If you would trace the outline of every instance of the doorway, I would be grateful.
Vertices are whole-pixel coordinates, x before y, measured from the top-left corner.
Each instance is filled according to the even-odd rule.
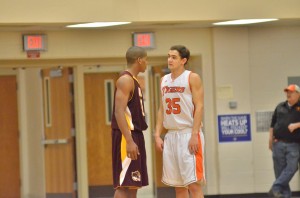
[[[20,169],[19,139],[18,109],[17,98],[17,82],[16,75],[0,75],[0,176],[0,197],[10,198],[21,197],[20,190],[21,186]]]
[[[119,76],[119,71],[113,71],[101,72],[96,69],[95,72],[86,72],[84,76],[85,104],[86,116],[86,132],[87,144],[88,178],[89,196],[90,198],[99,197],[113,197],[114,193],[112,177],[111,134],[111,121],[115,83]]]
[[[43,139],[45,162],[46,198],[76,198],[76,169],[75,131],[73,93],[72,70],[71,68],[51,68],[49,69],[43,69],[42,72],[43,97],[44,111],[44,137]]]
[[[151,66],[151,74],[150,79],[151,93],[152,97],[150,97],[152,106],[151,111],[151,120],[153,131],[155,131],[157,113],[160,105],[161,98],[161,94],[160,87],[161,79],[165,74],[169,73],[169,71],[166,65],[162,63],[162,65]],[[153,161],[155,184],[155,193],[157,198],[171,197],[175,197],[175,193],[174,189],[168,186],[161,182],[162,172],[162,153],[157,151],[155,147],[155,142],[153,138],[152,150],[154,162]],[[161,137],[164,138],[166,131],[162,132]]]

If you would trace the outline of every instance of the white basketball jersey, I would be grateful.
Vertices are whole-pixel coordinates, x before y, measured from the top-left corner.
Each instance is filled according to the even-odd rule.
[[[161,85],[162,102],[164,113],[164,119],[163,124],[166,129],[176,129],[193,128],[193,121],[194,105],[192,99],[192,95],[190,86],[189,82],[189,78],[191,71],[186,70],[174,80],[171,79],[171,74],[167,74],[162,78]]]

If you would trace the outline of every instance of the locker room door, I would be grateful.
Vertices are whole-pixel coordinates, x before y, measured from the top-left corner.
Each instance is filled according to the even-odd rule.
[[[17,95],[17,81],[15,75],[9,75],[1,76],[0,74],[0,176],[0,198],[13,198],[20,197],[20,167],[19,144],[18,122]]]
[[[119,75],[119,72],[106,72],[104,73],[85,73],[84,76],[85,103],[86,117],[87,156],[88,158],[88,177],[89,193],[90,197],[108,197],[113,196],[112,177],[111,134],[111,118],[112,112],[115,83]]]
[[[46,198],[76,198],[76,192],[74,188],[76,179],[75,143],[74,130],[72,84],[69,80],[72,72],[71,68],[65,68],[61,69],[42,69],[44,109],[44,140],[43,140],[45,156]]]

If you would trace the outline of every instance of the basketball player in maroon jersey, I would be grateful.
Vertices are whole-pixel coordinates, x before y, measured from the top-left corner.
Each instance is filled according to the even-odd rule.
[[[142,90],[137,79],[138,73],[146,71],[147,61],[147,52],[142,47],[131,47],[127,50],[126,55],[127,65],[128,69],[120,73],[120,76],[116,83],[112,121],[111,128],[112,126],[112,156],[113,176],[113,180],[115,191],[114,198],[136,198],[137,190],[142,187],[148,185],[148,178],[146,162],[146,156],[145,143],[143,134],[143,130],[146,130],[148,126],[145,120],[144,105]]]

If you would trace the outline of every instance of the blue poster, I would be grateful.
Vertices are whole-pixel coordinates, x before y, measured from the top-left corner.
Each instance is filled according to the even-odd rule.
[[[251,141],[251,129],[250,118],[250,114],[238,114],[234,115],[219,115],[218,118],[219,141],[220,142],[230,142],[247,141]]]

